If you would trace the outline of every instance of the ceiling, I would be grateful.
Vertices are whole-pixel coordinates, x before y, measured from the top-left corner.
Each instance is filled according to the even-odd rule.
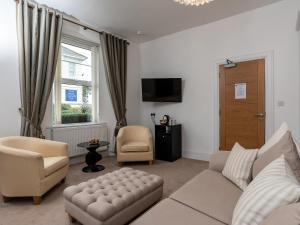
[[[212,22],[279,1],[282,0],[216,0],[203,6],[196,7],[179,5],[172,0],[82,0],[36,0],[40,3],[44,3],[51,7],[58,9],[79,19],[83,22],[87,23],[100,30],[103,29],[119,35],[131,41],[139,43],[155,39],[165,35]],[[137,35],[137,31],[141,31],[141,35]]]

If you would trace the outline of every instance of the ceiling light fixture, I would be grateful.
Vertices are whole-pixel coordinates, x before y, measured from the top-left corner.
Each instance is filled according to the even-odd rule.
[[[174,1],[187,6],[189,5],[194,6],[198,6],[206,4],[206,3],[210,3],[211,1],[215,1],[213,0],[174,0]]]

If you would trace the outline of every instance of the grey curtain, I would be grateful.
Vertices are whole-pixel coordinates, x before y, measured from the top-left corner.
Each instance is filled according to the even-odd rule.
[[[21,106],[20,111],[22,115],[21,124],[21,136],[43,137],[41,126],[45,113],[48,99],[53,85],[60,43],[63,17],[61,13],[55,11],[44,6],[39,6],[36,2],[25,0],[19,0],[17,7],[17,26],[18,36],[19,58],[20,89],[21,99]]]
[[[117,121],[114,134],[116,137],[120,128],[127,125],[126,116],[126,97],[127,75],[127,41],[116,37],[112,35],[107,33],[103,33],[100,37],[103,54],[104,63],[106,74],[106,78],[110,94],[115,115]]]

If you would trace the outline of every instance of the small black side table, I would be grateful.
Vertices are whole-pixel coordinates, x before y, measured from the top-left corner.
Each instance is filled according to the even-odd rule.
[[[86,156],[85,161],[87,165],[87,166],[82,169],[83,172],[89,173],[101,171],[105,169],[105,167],[101,165],[97,165],[96,163],[102,159],[102,155],[96,151],[99,147],[107,146],[111,143],[104,141],[102,141],[98,144],[91,144],[88,142],[79,143],[77,146],[80,147],[85,148],[89,151]]]

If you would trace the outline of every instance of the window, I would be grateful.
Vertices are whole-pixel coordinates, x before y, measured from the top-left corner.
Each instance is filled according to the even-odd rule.
[[[97,104],[96,103],[98,98],[97,93],[97,80],[95,74],[97,74],[96,67],[92,62],[95,62],[96,53],[98,48],[96,44],[86,43],[84,41],[72,40],[72,38],[63,38],[60,48],[56,77],[54,92],[55,96],[53,104],[55,109],[54,124],[61,124],[78,123],[97,122]]]

